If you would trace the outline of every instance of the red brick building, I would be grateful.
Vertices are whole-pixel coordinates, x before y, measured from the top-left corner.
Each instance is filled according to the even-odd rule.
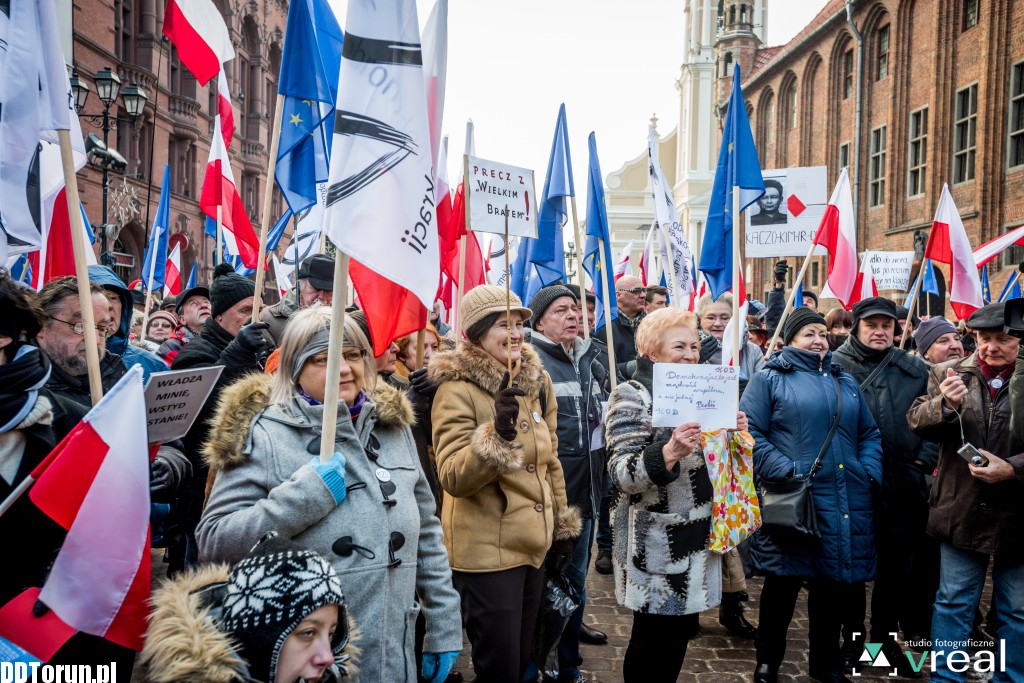
[[[859,250],[923,250],[943,183],[948,183],[974,247],[1024,223],[1024,2],[1015,0],[830,0],[817,16],[784,46],[762,47],[754,34],[752,0],[726,0],[722,7],[716,50],[719,106],[725,108],[733,62],[740,63],[745,98],[763,169],[827,165],[829,191],[843,166],[849,166],[856,204]],[[1024,255],[1024,250],[1015,247],[989,266],[994,295]],[[754,284],[747,289],[759,295],[770,287],[772,264],[761,258],[752,267]],[[816,290],[824,283],[826,261],[817,258],[804,284]]]
[[[199,280],[208,283],[213,255],[213,240],[204,236],[205,217],[197,205],[207,162],[216,106],[216,79],[202,87],[180,62],[173,46],[161,37],[165,0],[72,0],[73,53],[69,61],[92,91],[80,115],[84,134],[94,133],[102,139],[100,115],[104,111],[93,80],[96,72],[108,66],[120,77],[122,89],[133,84],[143,88],[149,98],[143,115],[134,125],[128,121],[121,98],[110,107],[109,147],[117,150],[128,162],[124,176],[111,172],[107,223],[121,227],[117,239],[109,244],[118,274],[127,281],[140,277],[143,250],[159,199],[165,163],[171,166],[171,234],[184,236],[182,268],[187,275],[194,261],[199,263]],[[258,232],[267,177],[268,153],[287,10],[287,0],[214,0],[232,35],[236,57],[225,65],[235,116],[235,134],[230,149],[236,182],[253,224]],[[90,164],[79,173],[81,197],[92,225],[103,224],[101,171]],[[276,191],[271,219],[277,219],[284,205]]]

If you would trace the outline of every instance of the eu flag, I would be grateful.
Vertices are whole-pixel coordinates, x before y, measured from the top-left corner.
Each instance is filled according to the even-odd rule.
[[[192,267],[187,283],[185,287],[185,290],[191,289],[197,286],[197,265],[194,260]]]
[[[565,197],[575,195],[574,190],[564,102],[560,107],[541,201],[538,212],[538,235],[536,239],[526,238],[521,241],[512,273],[510,288],[527,306],[539,289],[565,279],[565,260],[562,228],[567,218]]]
[[[317,183],[328,179],[330,143],[332,138],[342,51],[343,33],[327,0],[291,0],[289,7],[278,89],[279,94],[284,96],[279,147],[275,178],[290,209],[296,213],[310,206],[317,200],[316,191]]]
[[[999,298],[999,302],[1004,302],[1010,300],[1010,299],[1021,298],[1022,294],[1019,280],[1020,276],[1019,271],[1015,271],[1011,275],[1001,293]]]
[[[700,267],[714,300],[732,288],[733,273],[732,232],[734,221],[732,210],[734,186],[740,190],[739,207],[741,212],[764,194],[765,189],[740,84],[740,70],[737,64],[734,68],[732,87],[712,192],[709,202],[709,210],[700,257]]]
[[[151,291],[158,292],[164,288],[170,223],[169,208],[171,187],[169,165],[165,165],[165,168],[158,207],[145,253],[141,275],[144,289],[150,290],[150,274],[152,268],[152,286]],[[156,262],[151,264],[153,257]]]
[[[991,292],[988,269],[987,268],[987,264],[981,267],[980,278],[982,289],[982,294],[983,300],[986,304],[991,303]]]
[[[591,279],[596,300],[595,331],[601,329],[607,323],[604,319],[604,297],[609,296],[610,316],[613,321],[618,317],[617,304],[614,286],[609,287],[608,283],[613,277],[605,271],[612,262],[610,238],[603,185],[603,180],[596,148],[596,135],[592,132],[588,139],[589,162],[588,175],[588,193],[586,219],[586,241],[583,257],[583,265]],[[603,240],[603,254],[601,250],[601,244],[599,240]]]

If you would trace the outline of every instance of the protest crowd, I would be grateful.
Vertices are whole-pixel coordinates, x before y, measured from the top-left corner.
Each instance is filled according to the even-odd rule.
[[[540,204],[514,216],[530,228],[496,284],[488,278],[474,231],[500,233],[473,221],[465,197],[444,195],[428,154],[389,164],[387,184],[351,174],[360,149],[386,112],[370,97],[362,122],[334,121],[334,154],[320,249],[296,262],[295,281],[271,306],[262,301],[268,227],[217,226],[233,234],[227,256],[253,263],[255,281],[221,252],[210,282],[153,286],[161,217],[153,230],[147,278],[127,284],[107,265],[86,265],[76,236],[76,272],[34,284],[0,267],[0,539],[7,552],[0,578],[0,663],[116,666],[118,681],[235,683],[462,681],[456,663],[468,641],[471,671],[479,683],[588,682],[581,644],[608,646],[600,616],[587,612],[589,572],[611,575],[616,601],[632,621],[619,671],[627,682],[669,683],[686,671],[687,646],[701,636],[701,615],[722,624],[731,648],[755,653],[754,683],[773,683],[794,645],[809,652],[798,673],[817,682],[842,683],[882,660],[895,678],[958,681],[971,664],[998,681],[1024,680],[1024,297],[990,303],[964,286],[978,277],[974,254],[957,252],[957,219],[934,231],[925,255],[950,266],[952,320],[915,311],[921,275],[903,306],[858,279],[853,219],[841,210],[851,185],[845,168],[814,242],[829,251],[828,293],[802,288],[807,259],[787,289],[791,265],[780,259],[765,305],[746,294],[729,232],[743,229],[730,215],[709,218],[698,262],[691,254],[669,199],[660,217],[661,263],[612,276],[600,169],[591,133],[586,243],[575,284],[564,263],[565,194],[555,195],[550,178],[569,166],[564,105]],[[737,205],[739,188],[765,198],[760,223],[769,225],[783,195],[778,182],[762,180],[745,117],[732,117],[723,134]],[[385,39],[365,39],[365,48],[336,54],[342,82],[365,61],[394,59],[396,90],[406,68],[417,91],[400,102],[427,127],[419,61],[394,57]],[[175,404],[187,419],[173,437],[152,439],[152,400],[145,382],[166,378],[207,387],[198,401]],[[337,226],[389,201],[394,208],[381,221],[377,253]],[[346,31],[412,40],[371,7],[353,2]],[[801,592],[806,590],[807,643],[788,639]],[[651,185],[664,185],[651,132]],[[493,213],[510,245],[510,209]],[[729,110],[743,110],[737,69]],[[318,0],[293,1],[292,8],[324,7]]]

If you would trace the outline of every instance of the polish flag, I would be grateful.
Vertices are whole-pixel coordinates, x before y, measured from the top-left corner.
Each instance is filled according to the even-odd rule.
[[[276,281],[280,296],[284,298],[292,288],[292,285],[288,273],[279,260],[276,253],[271,253],[271,260],[275,281]]]
[[[206,85],[221,69],[221,64],[235,56],[228,27],[212,0],[167,0],[162,32],[177,48],[179,59],[193,74],[200,85]]]
[[[68,531],[38,597],[66,627],[59,633],[44,633],[46,617],[35,617],[24,593],[4,607],[0,635],[22,646],[41,658],[56,651],[63,642],[46,644],[47,638],[65,641],[75,630],[89,633],[138,651],[143,646],[151,583],[149,523],[150,510],[147,423],[141,366],[135,365],[120,380],[26,479],[24,485],[32,485],[28,496],[37,507]]]
[[[62,187],[56,194],[44,200],[44,224],[48,226],[45,235],[43,248],[29,253],[28,258],[32,267],[33,279],[33,287],[38,290],[48,282],[61,277],[77,275],[72,243],[71,228],[65,189]],[[91,246],[95,238],[90,230],[89,222],[82,207],[85,250],[86,265],[97,265],[95,254]]]
[[[466,235],[465,282],[463,291],[467,292],[474,287],[487,282],[487,264],[479,242],[474,233],[467,231],[465,218],[464,179],[460,178],[453,199],[453,206],[447,210],[448,220],[444,221],[443,202],[438,202],[437,213],[442,272],[452,284],[450,288],[442,287],[442,297],[448,310],[453,310],[456,296],[454,292],[458,285],[461,241],[462,236]],[[472,121],[467,121],[464,153],[475,155],[474,127]],[[447,188],[450,196],[452,190],[447,184],[447,175],[442,176],[443,167],[439,164],[438,175],[444,178],[445,187],[438,186],[438,197]],[[444,163],[447,164],[447,145],[442,145],[441,149],[444,156]]]
[[[944,184],[924,255],[934,261],[950,265],[950,303],[959,320],[965,319],[984,305],[981,283],[975,258],[963,224],[947,185]]]
[[[221,65],[218,77],[218,85],[217,90],[218,94],[217,113],[220,117],[221,121],[221,133],[226,149],[230,149],[235,127],[233,111],[229,86],[225,71]]]
[[[862,258],[861,267],[856,278],[852,298],[850,302],[850,306],[862,300],[878,296],[878,291],[873,269],[870,258]]]
[[[1006,249],[1015,244],[1019,244],[1024,245],[1024,226],[1020,226],[980,246],[973,251],[978,268],[983,267]]]
[[[644,286],[649,286],[653,283],[651,276],[653,273],[651,270],[653,266],[653,243],[656,225],[652,225],[649,231],[646,239],[644,248],[640,256],[639,267],[640,278]]]
[[[616,263],[613,271],[614,279],[616,282],[622,277],[629,275],[633,275],[633,270],[631,262],[631,254],[634,242],[630,241],[622,250]]]
[[[824,213],[813,243],[824,246],[830,254],[826,286],[848,311],[852,306],[858,271],[855,219],[848,172],[844,167]]]
[[[181,253],[180,244],[176,244],[167,259],[165,273],[165,278],[164,297],[173,296],[177,296],[181,291]]]
[[[224,132],[222,116],[219,112],[215,118],[210,156],[200,198],[200,207],[207,216],[216,219],[218,206],[222,207],[223,236],[230,254],[239,256],[246,267],[256,268],[259,242],[238,192],[231,168],[225,140],[231,140]],[[225,106],[230,111],[230,101],[225,98],[224,89],[218,91],[218,112]],[[222,68],[219,81],[226,85],[226,79]]]
[[[731,318],[724,331],[722,343],[722,365],[738,365],[741,358],[744,344],[744,336],[747,332],[747,317],[749,306],[742,271],[737,271],[737,276],[739,296],[739,311],[738,320]],[[740,329],[740,349],[737,354],[733,349],[734,328],[737,323],[743,325]]]

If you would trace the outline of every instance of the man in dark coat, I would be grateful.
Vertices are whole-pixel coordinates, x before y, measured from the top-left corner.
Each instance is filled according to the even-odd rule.
[[[890,634],[902,629],[908,639],[917,640],[928,638],[932,602],[912,591],[925,569],[914,551],[923,546],[927,516],[927,487],[925,477],[936,465],[922,446],[922,439],[911,430],[906,419],[907,409],[927,391],[928,367],[924,360],[894,346],[894,338],[902,333],[896,303],[882,297],[871,297],[853,305],[854,327],[848,339],[833,355],[833,359],[857,380],[881,434],[883,463],[882,487],[876,503],[876,540],[878,559],[878,575],[872,591],[870,641],[883,644],[887,658],[904,676],[919,677]],[[845,654],[853,659],[851,667],[863,651],[863,640],[855,643],[851,633],[863,631],[864,605],[860,601],[844,618],[844,631],[847,637]]]
[[[285,327],[291,315],[318,302],[330,307],[333,299],[333,280],[335,259],[324,254],[316,254],[306,258],[300,263],[297,276],[297,291],[288,292],[281,301],[262,310],[260,320],[269,324],[268,332],[276,345],[280,345]],[[296,304],[296,292],[298,300]]]
[[[621,373],[626,363],[636,360],[637,354],[635,339],[635,330],[644,316],[646,305],[646,289],[642,284],[639,278],[631,275],[622,276],[615,284],[618,314],[615,320],[611,323],[612,327],[615,362]]]
[[[932,641],[964,642],[970,638],[974,617],[991,563],[998,631],[995,636],[1005,657],[1005,672],[996,673],[994,680],[1024,681],[1024,455],[1021,443],[1012,436],[1010,428],[1011,406],[1009,384],[1020,340],[1004,333],[1003,302],[982,307],[968,318],[968,325],[977,335],[977,351],[967,358],[938,363],[930,372],[927,395],[918,398],[907,415],[911,428],[920,436],[940,443],[938,467],[930,498],[928,533],[941,542],[940,581],[932,623]],[[935,649],[937,671],[931,674],[931,681],[955,681],[962,677],[946,668],[949,651],[967,648],[948,647]],[[979,452],[980,460],[958,452],[968,443]]]
[[[576,681],[580,675],[579,667],[583,660],[579,650],[579,641],[606,643],[607,635],[583,625],[586,574],[590,563],[590,547],[606,483],[604,475],[607,455],[603,445],[602,402],[608,399],[603,388],[607,373],[597,359],[598,349],[591,341],[578,338],[580,315],[577,298],[564,285],[553,285],[540,290],[531,301],[533,334],[530,342],[551,378],[558,407],[557,434],[558,456],[563,472],[568,503],[579,508],[583,518],[583,528],[575,547],[571,564],[565,576],[581,594],[581,603],[567,624],[558,646],[559,680]]]
[[[172,336],[165,340],[158,349],[157,353],[169,366],[173,363],[181,349],[202,331],[204,323],[210,314],[209,288],[198,286],[184,291],[173,300],[173,309],[178,318],[178,323]]]

